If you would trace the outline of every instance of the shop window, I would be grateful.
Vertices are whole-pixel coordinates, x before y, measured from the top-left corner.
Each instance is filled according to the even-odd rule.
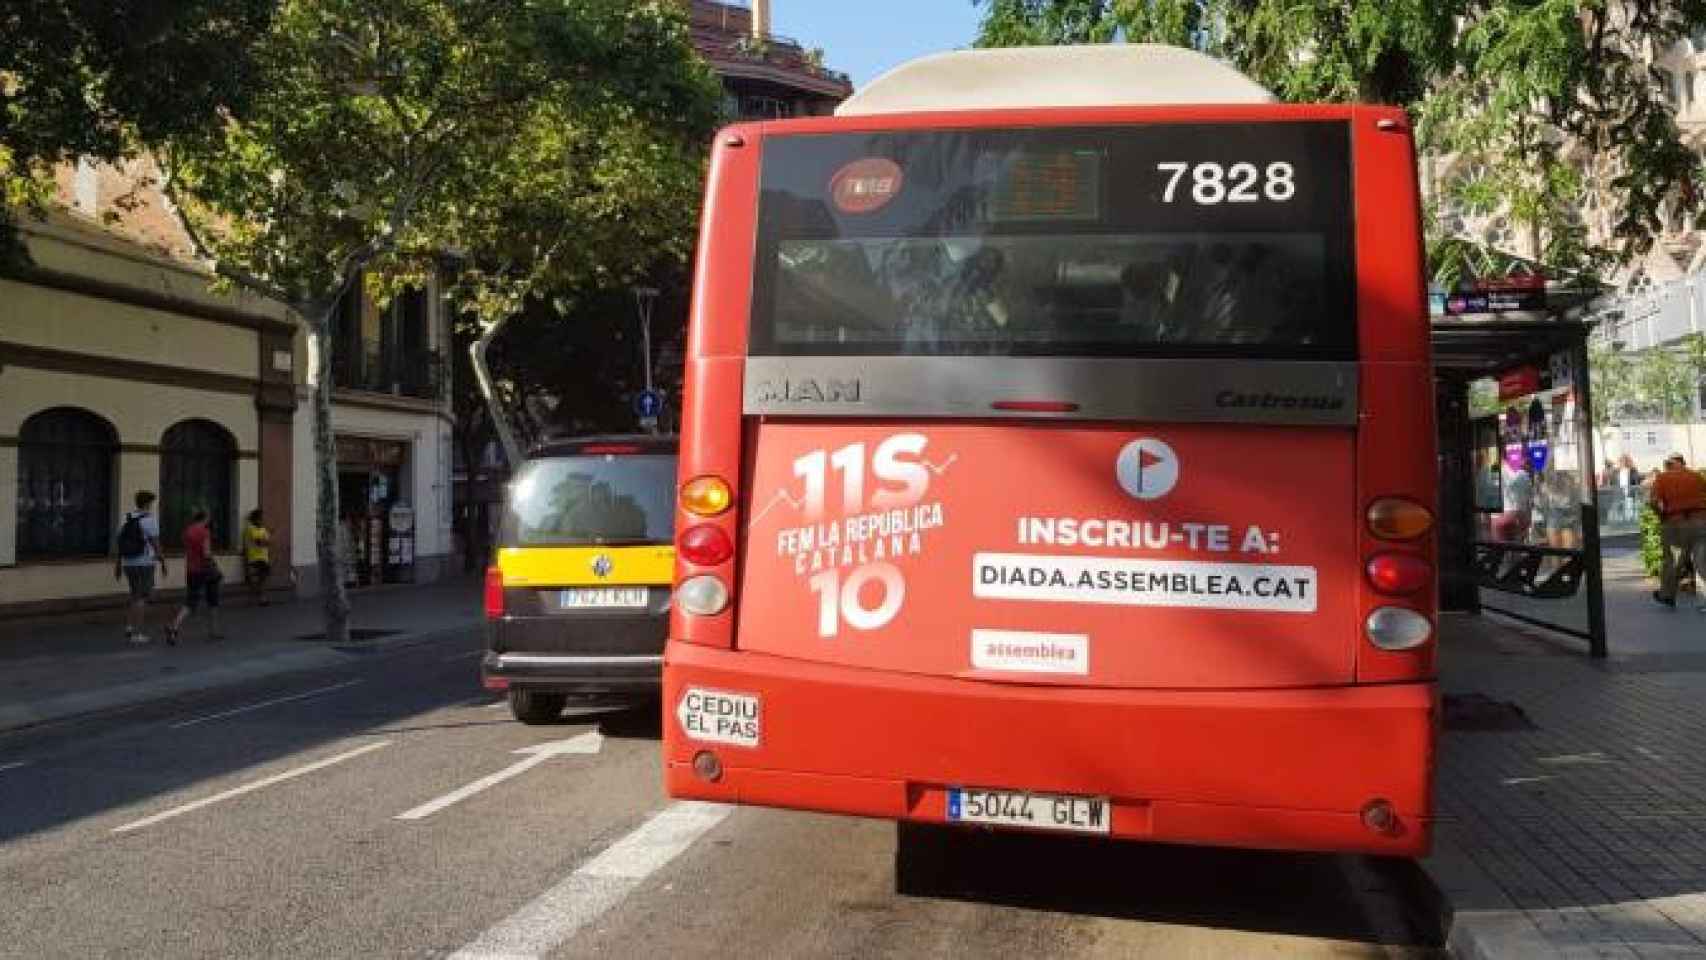
[[[162,543],[171,548],[182,547],[182,534],[196,507],[208,510],[213,541],[216,548],[229,549],[232,543],[234,509],[233,492],[236,467],[236,446],[232,436],[222,427],[207,420],[184,420],[169,428],[162,437],[160,511]]]
[[[114,463],[118,444],[116,432],[106,420],[85,410],[66,407],[39,412],[24,422],[19,435],[19,465],[17,495],[17,556],[22,560],[99,556],[109,553],[116,516],[113,509],[115,480]]]

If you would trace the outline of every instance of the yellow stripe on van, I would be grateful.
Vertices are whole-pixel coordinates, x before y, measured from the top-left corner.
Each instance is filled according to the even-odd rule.
[[[497,550],[497,563],[507,587],[620,586],[667,586],[673,581],[675,554],[673,545],[634,547],[508,547]],[[595,568],[600,566],[599,557],[608,558],[608,574],[601,577]]]

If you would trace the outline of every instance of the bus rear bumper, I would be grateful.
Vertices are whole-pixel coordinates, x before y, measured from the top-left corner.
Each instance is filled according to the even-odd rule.
[[[980,680],[889,674],[671,642],[667,650],[664,683],[665,788],[675,797],[927,822],[946,822],[949,787],[979,787],[1108,798],[1111,837],[1224,846],[1423,856],[1430,850],[1436,695],[1432,682],[1309,689],[1226,691],[1150,691],[994,683]],[[714,713],[756,700],[756,725],[718,729]],[[1365,824],[1365,810],[1381,802],[1397,816],[1386,830]]]

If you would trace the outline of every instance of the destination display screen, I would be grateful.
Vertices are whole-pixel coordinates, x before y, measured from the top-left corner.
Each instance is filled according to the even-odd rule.
[[[754,355],[921,355],[1226,357],[1355,360],[1354,272],[1349,125],[1340,120],[868,132],[769,137],[764,148],[749,351]]]
[[[984,204],[980,219],[989,223],[1060,221],[1095,221],[1101,218],[1101,188],[1102,154],[1091,149],[1026,149],[1015,151],[990,151],[978,155],[975,180],[984,187]]]

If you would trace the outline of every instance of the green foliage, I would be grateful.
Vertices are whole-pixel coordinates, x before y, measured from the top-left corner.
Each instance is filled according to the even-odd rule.
[[[519,311],[537,292],[607,285],[686,257],[705,141],[716,118],[717,82],[692,52],[682,5],[665,0],[283,0],[269,28],[253,43],[254,85],[245,109],[212,132],[187,131],[164,139],[157,151],[174,209],[223,281],[284,300],[310,325],[321,372],[333,368],[331,318],[339,299],[360,279],[381,301],[410,284],[449,274],[457,310],[483,325]],[[317,491],[317,553],[320,570],[337,568],[337,497],[329,377],[320,376],[313,409]],[[324,599],[328,637],[347,637],[348,603],[335,578]]]
[[[1115,0],[973,0],[989,8],[981,24],[978,42],[979,46],[1007,46],[1098,43],[1115,40],[1118,21],[1114,14]]]
[[[1140,41],[1191,46],[1228,61],[1288,101],[1385,102],[1406,107],[1415,118],[1422,152],[1454,161],[1449,174],[1430,186],[1437,197],[1474,212],[1503,214],[1549,268],[1590,273],[1645,252],[1661,228],[1661,205],[1668,202],[1699,216],[1706,198],[1691,187],[1702,180],[1701,160],[1684,144],[1658,78],[1638,56],[1644,48],[1662,49],[1706,22],[1706,0],[1443,0],[1350,0],[1304,3],[1289,0],[975,0],[984,10],[979,45]],[[1468,245],[1440,225],[1434,208],[1428,232],[1435,276],[1450,279],[1474,261]],[[1587,196],[1596,196],[1602,222],[1585,224],[1577,216]],[[1586,148],[1580,156],[1563,154],[1571,141]],[[1590,225],[1609,243],[1593,243]]]
[[[506,314],[547,281],[572,284],[630,273],[686,251],[703,143],[715,117],[715,82],[691,53],[683,16],[673,3],[604,0],[283,0],[270,31],[256,42],[256,83],[247,111],[213,135],[171,137],[162,153],[170,190],[225,278],[284,298],[313,320],[322,317],[348,283],[364,270],[381,296],[438,270],[446,251],[462,255],[456,293],[462,305],[488,318]]]
[[[1662,564],[1662,546],[1660,521],[1656,511],[1646,508],[1641,511],[1641,540],[1640,557],[1645,573],[1651,577],[1659,576]]]
[[[1686,421],[1691,417],[1698,388],[1698,379],[1679,353],[1667,348],[1656,348],[1643,351],[1637,356],[1633,366],[1635,388],[1644,405],[1656,412],[1664,421],[1674,423]]]
[[[50,173],[56,164],[82,156],[111,161],[130,155],[138,143],[208,127],[223,113],[242,114],[251,77],[250,56],[254,38],[264,32],[276,0],[176,0],[166,3],[143,0],[9,0],[0,15],[0,133],[0,243],[17,256],[7,218],[19,208],[40,211],[51,194]]]
[[[1633,371],[1633,363],[1629,354],[1604,344],[1590,344],[1588,362],[1592,381],[1592,407],[1590,411],[1591,423],[1595,428],[1602,428],[1614,422],[1639,401]]]

